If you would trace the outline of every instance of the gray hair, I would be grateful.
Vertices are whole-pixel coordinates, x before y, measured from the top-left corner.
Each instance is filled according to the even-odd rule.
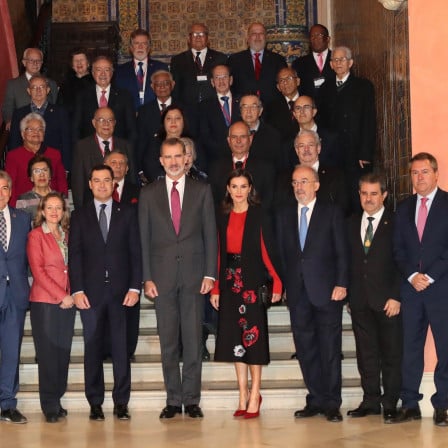
[[[163,74],[164,75],[168,75],[170,79],[171,82],[173,82],[173,77],[171,73],[169,71],[165,70],[157,70],[152,74],[150,80],[151,78],[151,83],[153,83],[155,78]]]
[[[315,142],[317,146],[321,146],[321,140],[317,132],[312,130],[301,130],[297,135],[295,138],[294,143],[294,147],[296,147],[296,143],[298,139],[301,135],[309,135],[313,137]]]
[[[343,51],[345,55],[346,58],[350,60],[353,59],[352,54],[352,52],[350,48],[345,46],[340,46],[333,48],[332,54],[333,52],[333,54],[337,51]]]
[[[6,171],[2,170],[0,170],[0,179],[6,180],[8,184],[9,189],[13,188],[12,187],[12,180],[10,176]]]
[[[23,133],[27,127],[29,122],[34,120],[39,121],[45,132],[46,127],[46,123],[42,116],[37,113],[33,112],[25,116],[20,122],[20,129],[21,133]]]
[[[190,147],[192,151],[192,155],[193,161],[195,161],[197,157],[197,154],[195,145],[194,141],[190,138],[186,137],[181,137],[180,140],[184,143],[185,147],[185,148]]]

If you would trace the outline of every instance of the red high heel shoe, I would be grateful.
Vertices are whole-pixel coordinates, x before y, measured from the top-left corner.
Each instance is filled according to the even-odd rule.
[[[250,419],[259,417],[261,404],[262,404],[262,396],[260,395],[258,406],[258,410],[257,411],[252,413],[246,411],[244,415],[245,420],[246,419]]]
[[[237,409],[233,414],[234,417],[244,417],[246,414],[246,410],[243,410]]]

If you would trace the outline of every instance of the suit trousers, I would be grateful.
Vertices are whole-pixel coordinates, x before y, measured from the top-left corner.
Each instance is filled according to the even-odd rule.
[[[11,287],[7,285],[4,305],[0,310],[0,408],[4,410],[16,408],[17,404],[16,394],[19,388],[19,372],[20,352],[22,340],[26,310],[18,309],[11,300]]]
[[[128,404],[130,396],[131,384],[131,375],[130,362],[127,350],[127,308],[121,304],[124,297],[119,299],[113,295],[109,285],[105,285],[104,298],[89,309],[80,311],[83,325],[84,343],[85,347],[84,360],[85,394],[90,405],[102,405],[104,400],[104,379],[103,362],[104,346],[103,342],[105,331],[109,331],[110,344],[114,379],[114,384],[112,395],[114,404]]]
[[[39,391],[41,408],[44,413],[58,413],[61,407],[60,400],[66,392],[68,372],[76,312],[76,308],[63,309],[57,304],[38,302],[30,302],[30,313],[33,339],[35,345],[38,364],[39,382]]]
[[[155,305],[162,360],[162,364],[165,386],[167,393],[167,405],[177,406],[199,404],[201,396],[202,350],[202,328],[204,309],[204,300],[202,295],[198,292],[187,291],[183,286],[178,286],[170,292],[155,299]],[[181,375],[180,368],[180,340],[182,344],[182,354],[183,366]],[[176,284],[182,285],[182,281]]]
[[[341,373],[342,327],[342,302],[331,301],[324,305],[318,307],[311,303],[304,287],[302,287],[300,293],[293,296],[298,300],[288,300],[293,335],[297,356],[306,386],[309,392],[307,396],[307,405],[313,408],[318,408],[324,411],[339,408],[342,402],[341,393],[342,382]]]
[[[400,396],[402,349],[403,342],[402,331],[402,320],[400,314],[390,318],[382,311],[377,311],[367,307],[360,309],[351,309],[352,325],[356,343],[356,352],[358,367],[361,378],[361,383],[363,390],[363,403],[365,407],[373,408],[382,404],[385,409],[394,409]],[[383,388],[383,396],[381,396],[381,377]]]
[[[401,306],[403,323],[403,351],[401,396],[403,407],[414,408],[418,406],[418,401],[422,399],[423,395],[419,393],[419,389],[424,369],[424,349],[429,324],[433,333],[437,357],[437,363],[434,374],[434,380],[436,391],[431,397],[431,401],[434,408],[443,409],[448,409],[448,343],[447,308],[445,298],[424,296],[420,298],[421,292],[418,296],[414,294],[410,297],[403,297]]]

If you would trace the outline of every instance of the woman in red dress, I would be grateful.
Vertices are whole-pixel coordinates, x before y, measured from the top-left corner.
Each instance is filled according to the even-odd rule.
[[[239,406],[234,413],[235,417],[253,418],[258,417],[262,399],[260,392],[262,367],[270,362],[267,317],[267,313],[258,296],[259,287],[266,283],[269,274],[273,281],[272,303],[281,300],[282,285],[272,262],[273,251],[270,246],[269,221],[258,201],[250,173],[242,168],[231,172],[227,184],[227,190],[223,205],[223,210],[217,220],[218,224],[220,249],[219,262],[219,279],[215,284],[210,301],[219,312],[218,329],[214,361],[234,362],[239,390]],[[251,376],[251,389],[248,388],[248,372]]]

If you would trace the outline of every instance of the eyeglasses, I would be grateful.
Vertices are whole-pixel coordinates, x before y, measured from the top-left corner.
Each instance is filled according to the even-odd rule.
[[[171,81],[169,80],[164,80],[166,81],[161,81],[155,82],[153,83],[155,87],[166,87],[171,85]]]
[[[128,163],[124,160],[109,160],[108,163],[112,166],[126,166],[127,164]]]
[[[27,127],[26,129],[25,127],[25,132],[29,133],[36,132],[42,133],[45,132],[45,128],[41,127],[35,128]]]
[[[304,105],[302,106],[294,106],[294,110],[298,112],[308,112],[312,110],[313,108],[313,106],[311,105]]]
[[[98,73],[99,74],[104,73],[108,74],[112,73],[113,69],[111,68],[94,68],[93,71],[94,73]]]
[[[251,110],[254,111],[258,110],[261,107],[258,105],[254,104],[250,105],[244,104],[240,106],[240,109],[243,111]]]
[[[314,148],[317,146],[315,143],[311,143],[305,144],[306,143],[301,143],[297,145],[295,145],[296,150],[297,149]]]
[[[102,118],[98,118],[94,120],[102,125],[106,124],[111,124],[115,123],[115,119],[113,118],[104,118],[100,117]]]
[[[279,78],[277,82],[279,83],[277,84],[283,84],[291,81],[298,78],[296,77],[298,76],[293,76],[291,75],[283,78]]]
[[[207,36],[207,33],[205,32],[193,32],[189,34],[191,35],[190,36],[195,38],[199,37],[202,38]]]
[[[249,135],[243,134],[245,135],[229,135],[230,140],[233,141],[242,140],[246,140],[251,136]]]
[[[30,86],[30,90],[35,91],[43,91],[47,89],[47,85],[32,85],[34,86]]]
[[[336,63],[345,62],[349,60],[350,59],[346,57],[343,57],[339,58],[332,58],[331,61]]]
[[[291,183],[291,185],[294,187],[299,186],[303,186],[313,183],[317,181],[306,179],[303,179],[299,180],[293,180]]]
[[[314,33],[310,35],[310,39],[320,39],[328,37],[326,34],[322,33]]]
[[[41,59],[23,59],[27,62],[31,64],[36,65],[42,64],[43,60]]]
[[[32,171],[33,174],[38,175],[43,174],[47,174],[49,172],[49,168],[33,168]]]
[[[229,78],[229,75],[225,74],[221,75],[214,75],[213,78],[215,80],[224,80]]]

